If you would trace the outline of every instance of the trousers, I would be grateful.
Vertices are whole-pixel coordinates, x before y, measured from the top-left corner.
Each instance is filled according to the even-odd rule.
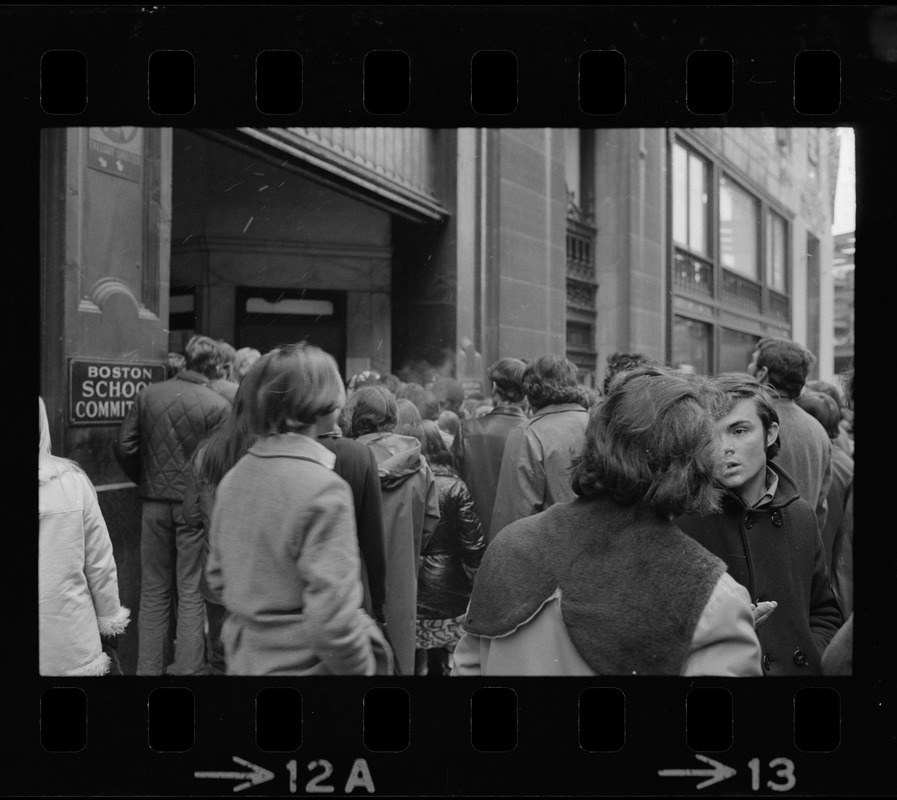
[[[199,587],[202,563],[203,531],[190,525],[184,520],[180,501],[145,500],[142,507],[140,612],[138,622],[138,648],[137,675],[162,675],[165,668],[163,652],[169,632],[170,610],[175,589],[177,594],[177,616],[174,664],[171,671],[178,675],[197,675],[203,673],[205,664],[205,608]]]

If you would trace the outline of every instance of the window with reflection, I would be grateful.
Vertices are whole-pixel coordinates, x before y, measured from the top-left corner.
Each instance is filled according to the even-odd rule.
[[[717,372],[721,373],[732,371],[745,372],[759,340],[758,336],[726,328],[720,328],[720,343],[719,366]]]
[[[676,368],[699,374],[710,374],[711,370],[712,337],[711,328],[709,324],[676,315],[673,322],[672,365]]]
[[[673,236],[676,243],[702,256],[709,257],[709,199],[710,167],[708,162],[677,142],[673,147],[672,169],[673,213]]]
[[[729,179],[724,176],[720,178],[719,229],[720,262],[725,268],[756,281],[760,279],[759,270],[759,250],[758,246],[760,218],[758,201],[751,195]]]
[[[786,257],[787,223],[785,219],[771,210],[768,214],[767,241],[767,256],[766,260],[767,268],[767,283],[770,288],[783,294],[787,292]]]

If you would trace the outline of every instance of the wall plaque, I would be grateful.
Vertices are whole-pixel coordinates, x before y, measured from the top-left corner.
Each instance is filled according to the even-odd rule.
[[[164,380],[166,376],[165,364],[158,363],[148,363],[69,359],[69,423],[73,426],[106,425],[121,423],[140,391],[151,383]]]

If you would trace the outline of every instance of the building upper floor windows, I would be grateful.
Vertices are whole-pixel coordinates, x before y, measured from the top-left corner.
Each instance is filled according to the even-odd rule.
[[[727,177],[723,175],[720,180],[719,233],[720,261],[725,268],[756,281],[759,279],[759,241],[760,225],[759,202]]]
[[[673,148],[673,176],[672,197],[673,219],[673,237],[676,243],[701,256],[708,257],[710,246],[709,228],[710,166],[706,160],[676,142]]]

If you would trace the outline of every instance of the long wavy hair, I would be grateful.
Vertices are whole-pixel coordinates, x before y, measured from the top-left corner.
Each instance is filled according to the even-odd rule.
[[[199,459],[198,476],[205,485],[214,490],[224,476],[242,457],[259,437],[250,429],[244,390],[242,382],[238,387],[231,411],[225,418],[205,439],[197,448],[194,459]]]
[[[620,373],[612,383],[605,399],[593,408],[586,431],[583,449],[573,462],[572,481],[574,491],[581,496],[609,495],[621,505],[643,504],[668,517],[693,512],[708,514],[719,510],[721,491],[713,480],[720,459],[712,412],[718,392],[709,381],[692,376],[685,376],[661,366],[644,366]]]

